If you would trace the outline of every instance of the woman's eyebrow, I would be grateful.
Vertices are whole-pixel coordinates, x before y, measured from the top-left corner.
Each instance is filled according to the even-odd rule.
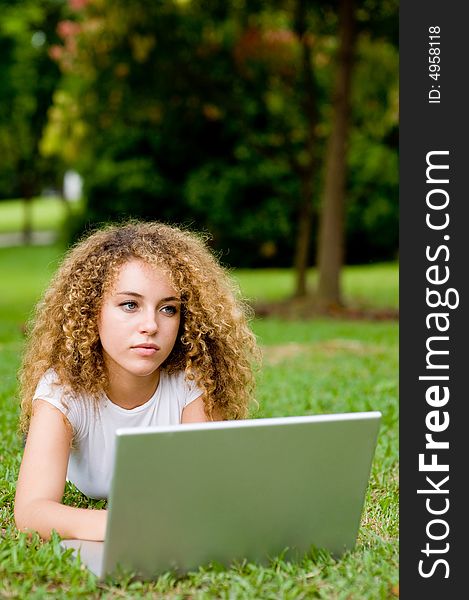
[[[118,295],[133,296],[131,297],[143,298],[143,295],[136,292],[128,291],[123,291],[115,293]],[[161,297],[160,302],[164,302],[173,301],[181,302],[181,298],[174,296],[170,296],[168,297],[162,298]]]
[[[140,298],[142,298],[144,297],[140,294],[136,292],[128,291],[120,291],[122,292],[117,292],[116,295],[121,295],[132,296]]]

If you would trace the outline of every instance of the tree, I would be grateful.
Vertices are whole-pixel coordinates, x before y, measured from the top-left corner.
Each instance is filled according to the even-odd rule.
[[[138,2],[96,3],[89,1],[76,17],[61,24],[63,43],[52,50],[64,72],[62,88],[56,99],[43,144],[47,153],[58,152],[77,162],[85,177],[89,220],[101,220],[126,215],[173,220],[202,217],[202,225],[213,231],[215,244],[231,246],[230,258],[238,262],[241,257],[238,247],[244,250],[244,260],[268,260],[273,254],[290,256],[294,230],[286,216],[293,210],[290,206],[298,195],[289,173],[289,164],[295,164],[307,178],[310,171],[304,167],[304,138],[308,138],[315,127],[304,127],[304,118],[289,108],[285,115],[278,105],[294,105],[302,91],[297,65],[301,60],[300,42],[290,30],[273,30],[267,25],[244,26],[242,18],[221,12],[205,3],[201,7],[168,3],[164,6]],[[311,39],[301,36],[307,61]],[[269,90],[264,85],[264,77],[276,79]],[[276,223],[269,220],[270,215],[280,216]],[[217,199],[206,192],[213,189]],[[215,209],[222,202],[223,210]]]
[[[306,156],[305,160],[301,162],[292,156],[291,160],[293,171],[297,173],[300,180],[300,200],[298,216],[298,229],[294,265],[296,273],[296,283],[295,296],[300,297],[305,296],[307,292],[306,282],[311,238],[313,214],[313,201],[314,179],[318,165],[317,156],[317,137],[316,132],[318,124],[318,103],[316,85],[313,64],[311,46],[308,42],[307,31],[307,0],[298,0],[296,8],[295,31],[301,44],[302,54],[302,69],[304,84],[304,95],[301,105],[306,118],[307,126],[307,132],[304,151]]]
[[[339,0],[339,48],[337,66],[332,102],[332,129],[327,148],[325,170],[325,180],[322,205],[320,212],[320,221],[318,241],[318,278],[317,301],[320,306],[325,308],[341,306],[342,302],[340,283],[340,274],[344,258],[344,227],[347,143],[351,104],[351,90],[353,58],[355,41],[355,6],[353,0]]]
[[[30,205],[33,196],[39,193],[42,186],[55,178],[56,174],[52,168],[41,159],[39,144],[47,117],[47,111],[52,102],[53,91],[58,81],[60,73],[57,67],[47,56],[47,44],[54,39],[56,26],[60,15],[60,5],[51,0],[29,1],[23,2],[0,2],[2,17],[0,28],[0,70],[2,77],[0,88],[0,153],[2,160],[0,167],[0,195],[4,197],[20,196],[25,202],[24,236],[25,242],[29,242],[31,235]]]
[[[89,220],[101,221],[127,215],[191,223],[212,232],[215,249],[229,249],[228,261],[235,266],[289,265],[294,257],[297,274],[296,295],[306,294],[306,268],[312,262],[311,249],[315,237],[324,145],[332,124],[329,102],[337,35],[336,2],[311,4],[303,0],[244,3],[209,1],[150,3],[139,0],[80,0],[80,8],[59,26],[62,43],[51,50],[63,69],[63,80],[55,99],[42,145],[45,153],[58,153],[84,174]],[[356,166],[347,183],[353,192],[349,205],[355,207],[351,223],[362,226],[359,206],[364,190],[373,181],[377,197],[381,192],[380,173],[370,172],[356,150],[372,139],[378,156],[388,131],[375,126],[382,119],[383,107],[373,96],[381,85],[389,84],[389,68],[381,79],[367,72],[360,90],[352,90],[353,124],[349,150]],[[371,12],[368,1],[366,11],[361,4],[360,19]],[[360,113],[362,105],[367,107],[365,119]],[[388,176],[385,185],[395,185]],[[360,119],[360,133],[355,130]]]

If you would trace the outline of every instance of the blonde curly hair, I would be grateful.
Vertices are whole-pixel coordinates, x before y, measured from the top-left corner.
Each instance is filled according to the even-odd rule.
[[[163,269],[182,301],[180,330],[174,348],[162,366],[169,372],[184,370],[187,379],[195,382],[203,392],[205,411],[209,418],[237,419],[246,417],[254,389],[254,372],[260,357],[255,337],[248,325],[249,309],[240,299],[237,287],[206,246],[206,238],[199,234],[157,222],[132,222],[106,226],[93,232],[69,251],[36,308],[20,372],[21,430],[27,432],[31,415],[33,394],[40,379],[48,369],[53,367],[61,384],[74,394],[88,396],[96,403],[107,388],[108,380],[97,325],[104,295],[111,289],[121,266],[131,260],[139,259],[151,266]]]

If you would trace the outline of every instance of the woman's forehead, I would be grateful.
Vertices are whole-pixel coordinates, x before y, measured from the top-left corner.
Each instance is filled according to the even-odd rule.
[[[174,294],[176,291],[173,280],[169,271],[159,264],[153,264],[138,258],[127,260],[117,267],[111,279],[110,287],[113,292],[120,291],[138,291],[138,289],[149,289],[156,287],[170,291]]]

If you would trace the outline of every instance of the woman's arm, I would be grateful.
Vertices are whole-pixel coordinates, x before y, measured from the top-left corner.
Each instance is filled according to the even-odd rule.
[[[63,538],[74,538],[92,540],[104,540],[107,512],[103,510],[85,509],[71,507],[61,504],[64,491],[72,436],[71,428],[63,414],[56,408],[45,401],[36,400],[25,447],[17,484],[15,503],[15,522],[20,531],[36,530],[42,538],[48,539],[54,529]]]
[[[205,413],[203,399],[202,401],[202,396],[200,396],[194,400],[184,407],[182,414],[182,418],[181,422],[186,423],[205,422],[209,420]]]
[[[194,423],[198,422],[219,421],[223,420],[223,418],[219,412],[215,407],[212,414],[212,419],[208,418],[205,412],[204,403],[201,396],[200,396],[194,400],[190,403],[183,409],[181,423]]]

